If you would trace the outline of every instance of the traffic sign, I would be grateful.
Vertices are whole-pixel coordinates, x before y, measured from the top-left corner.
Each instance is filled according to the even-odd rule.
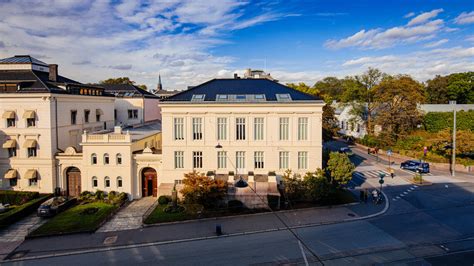
[[[385,177],[385,173],[380,172],[379,175],[380,179],[383,179]]]
[[[384,180],[382,179],[380,179],[379,182],[379,184],[382,184],[380,185],[384,184]]]
[[[388,149],[390,150],[387,150],[387,155],[390,156],[392,155],[392,150]]]

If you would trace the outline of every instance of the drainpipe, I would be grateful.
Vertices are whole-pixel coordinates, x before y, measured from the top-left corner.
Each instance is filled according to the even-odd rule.
[[[53,97],[55,105],[55,126],[56,144],[56,151],[54,152],[55,156],[59,148],[59,143],[58,136],[59,138],[58,129],[58,121],[57,98],[55,97]],[[56,171],[56,186],[55,190],[60,187],[59,181],[60,179],[59,174],[60,176],[60,170],[57,164],[57,162],[56,158],[54,158]]]

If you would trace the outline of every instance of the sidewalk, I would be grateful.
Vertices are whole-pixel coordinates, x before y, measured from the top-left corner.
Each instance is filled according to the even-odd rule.
[[[134,201],[114,215],[114,217],[109,221],[105,223],[102,227],[97,230],[97,232],[106,232],[128,230],[141,228],[142,222],[143,216],[147,210],[153,206],[157,202],[157,198],[151,197],[146,197]]]
[[[25,257],[44,255],[56,253],[65,253],[73,251],[93,249],[155,242],[176,241],[189,241],[202,238],[215,237],[215,228],[217,224],[221,225],[224,236],[229,235],[254,233],[279,230],[286,230],[285,225],[271,213],[256,214],[227,217],[223,217],[212,219],[195,220],[181,223],[165,224],[137,229],[114,232],[100,232],[93,234],[85,234],[29,239],[24,242],[14,253],[26,252]],[[313,226],[362,219],[366,216],[371,216],[380,214],[387,209],[385,205],[363,204],[356,203],[348,206],[323,207],[276,212],[289,227],[298,227]]]

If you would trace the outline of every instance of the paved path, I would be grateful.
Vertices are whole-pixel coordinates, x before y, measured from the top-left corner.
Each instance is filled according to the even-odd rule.
[[[19,245],[22,243],[28,233],[33,230],[37,228],[46,222],[46,219],[40,218],[34,213],[10,226],[3,230],[0,230],[0,259],[3,259],[5,257]]]
[[[152,197],[146,197],[132,202],[127,206],[121,210],[109,221],[96,231],[99,232],[106,232],[127,230],[136,229],[142,227],[142,218],[145,213],[157,200],[156,198]]]

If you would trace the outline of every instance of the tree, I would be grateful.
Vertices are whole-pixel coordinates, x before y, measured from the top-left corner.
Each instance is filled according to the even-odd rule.
[[[348,183],[352,178],[352,174],[355,168],[354,164],[350,160],[347,154],[335,152],[331,152],[330,157],[328,163],[327,170],[331,178],[332,183],[336,185],[344,185]]]
[[[302,82],[301,82],[297,84],[293,83],[288,83],[285,85],[296,90],[309,94],[316,96],[319,96],[320,94],[320,93],[317,89],[310,87],[304,83]]]
[[[146,91],[147,90],[147,86],[142,84],[143,85],[136,85],[135,81],[130,80],[130,78],[128,77],[121,77],[117,78],[110,78],[105,80],[99,81],[99,84],[124,84],[135,85],[139,88]]]
[[[318,169],[314,172],[308,172],[304,177],[304,182],[306,189],[307,198],[314,202],[321,201],[327,198],[331,191],[331,186],[328,180],[325,175],[323,170]]]
[[[305,190],[304,183],[302,179],[299,175],[293,174],[293,172],[289,169],[287,169],[284,174],[283,176],[283,180],[285,185],[285,194],[286,198],[292,201],[295,200],[304,200],[305,198]]]
[[[335,117],[335,111],[334,107],[332,107],[330,103],[326,103],[323,107],[322,122],[322,130],[323,140],[326,141],[330,141],[336,135],[339,128],[338,127],[338,123],[336,118]]]
[[[358,114],[365,122],[365,126],[367,130],[368,135],[373,134],[373,127],[372,120],[373,112],[375,107],[374,100],[374,87],[380,83],[384,77],[388,75],[384,73],[377,69],[368,67],[370,68],[363,74],[354,78],[361,84],[364,89],[365,93],[365,97],[361,99],[355,101],[355,106],[354,110],[364,110],[364,112],[359,112]],[[363,91],[359,91],[360,96],[364,95]]]
[[[381,126],[384,134],[387,134],[387,137],[395,140],[416,128],[421,122],[422,116],[418,109],[418,104],[424,102],[424,86],[407,75],[399,75],[394,77],[385,77],[382,82],[374,88],[375,102],[375,106],[377,109],[376,123]]]
[[[329,97],[330,101],[335,100],[340,101],[341,96],[343,92],[342,81],[339,79],[335,77],[326,77],[320,81],[316,82],[313,87],[315,90],[320,92],[321,96],[328,100]]]
[[[448,98],[448,77],[444,76],[437,75],[435,78],[427,81],[426,92],[426,102],[432,104],[444,104],[448,103],[449,99]]]
[[[183,180],[184,188],[180,191],[184,198],[185,202],[190,203],[195,203],[203,205],[206,208],[211,208],[219,205],[219,201],[225,199],[227,191],[227,183],[222,180],[215,180],[208,177],[202,173],[194,171],[186,174]]]

